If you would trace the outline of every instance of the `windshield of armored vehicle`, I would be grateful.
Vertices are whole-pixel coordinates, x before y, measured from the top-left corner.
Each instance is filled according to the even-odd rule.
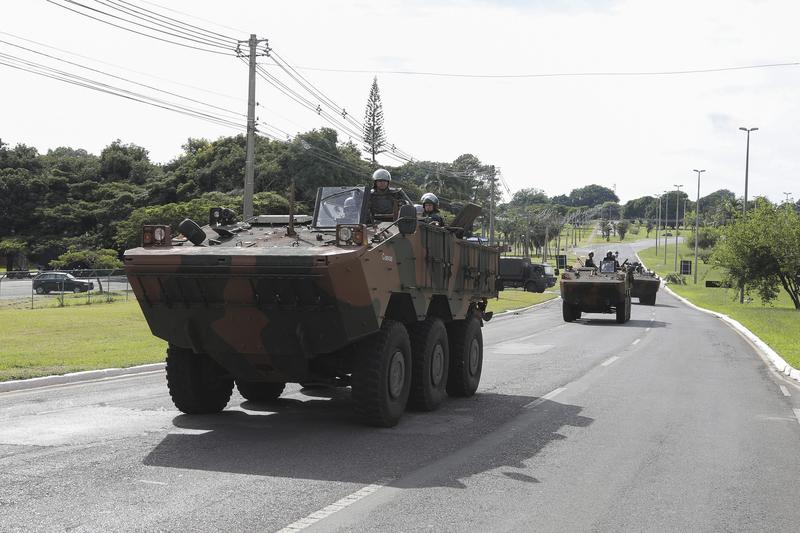
[[[361,223],[365,215],[367,194],[366,187],[322,187],[318,189],[312,225],[316,228],[335,228],[337,224],[356,224]]]

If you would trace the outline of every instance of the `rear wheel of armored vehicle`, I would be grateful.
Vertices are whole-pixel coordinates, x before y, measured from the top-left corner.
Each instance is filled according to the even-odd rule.
[[[524,285],[524,290],[527,292],[535,292],[536,290],[536,286],[534,282],[533,281],[529,281]]]
[[[276,383],[254,382],[241,381],[237,379],[236,386],[242,397],[249,401],[256,402],[267,402],[277,400],[285,388],[285,383]]]
[[[431,317],[423,322],[414,325],[409,328],[412,353],[412,380],[409,401],[409,407],[423,411],[431,411],[436,409],[442,402],[446,394],[446,387],[449,370],[449,347],[447,331],[441,319]]]
[[[167,350],[166,365],[166,374],[169,392],[176,407],[184,413],[193,414],[215,413],[223,410],[229,401],[233,389],[234,381],[222,367],[207,354],[196,354],[189,350],[171,345]]]
[[[408,333],[403,324],[392,320],[384,320],[379,332],[358,344],[357,349],[357,362],[352,375],[352,397],[355,403],[355,411],[364,422],[370,425],[384,427],[391,427],[397,424],[405,409],[408,401],[412,378],[412,370],[411,345]]]
[[[581,311],[579,306],[574,304],[570,304],[563,300],[562,305],[562,315],[565,322],[571,322],[580,318],[581,316]]]
[[[617,305],[616,310],[616,322],[620,324],[626,323],[630,316],[630,297],[626,297],[625,300]]]
[[[479,384],[482,370],[483,354],[483,345],[480,319],[473,315],[464,320],[456,321],[447,326],[450,348],[450,354],[449,375],[447,381],[446,391],[451,396],[468,397],[473,395],[477,389]]]

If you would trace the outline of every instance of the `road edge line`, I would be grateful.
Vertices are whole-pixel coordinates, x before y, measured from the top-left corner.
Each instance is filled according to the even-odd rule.
[[[748,339],[771,362],[778,372],[800,383],[800,370],[796,369],[787,363],[777,352],[750,330],[738,321],[723,313],[703,308],[695,304],[686,298],[674,292],[662,278],[662,286],[667,292],[683,303],[694,309],[711,315],[721,320]],[[644,265],[637,252],[636,256],[640,263]]]
[[[502,318],[500,317],[510,316],[541,306],[545,305],[560,299],[562,297],[559,295],[555,295],[554,298],[525,307],[516,309],[511,309],[498,313],[493,316],[493,319]]]

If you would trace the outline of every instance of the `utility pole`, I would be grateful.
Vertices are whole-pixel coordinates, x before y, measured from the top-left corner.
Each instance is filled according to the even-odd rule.
[[[243,219],[246,221],[253,217],[254,173],[255,141],[256,127],[255,129],[256,85],[256,67],[257,47],[259,43],[268,41],[265,39],[258,40],[255,34],[251,34],[249,40],[245,41],[238,41],[241,43],[247,43],[249,47],[249,58],[248,65],[249,69],[248,88],[248,106],[247,117],[245,174],[243,198]]]
[[[698,275],[698,252],[699,230],[699,205],[700,183],[700,176],[702,172],[705,172],[705,168],[700,170],[695,169],[692,171],[697,172],[698,183],[697,181],[697,191],[696,214],[694,238],[694,284],[697,285]]]
[[[495,171],[493,171],[490,176],[490,202],[489,225],[489,245],[492,246],[494,245],[494,205],[495,197],[494,199],[495,191]]]
[[[676,209],[675,232],[675,257],[674,268],[676,273],[678,273],[678,238],[679,230],[678,232],[679,210],[680,205],[679,198],[680,189],[684,185],[676,185]]]
[[[664,248],[664,264],[666,267],[667,257],[668,237],[667,233],[668,213],[668,205],[669,191],[665,191],[664,194],[665,199],[664,216],[664,235],[665,239]]]

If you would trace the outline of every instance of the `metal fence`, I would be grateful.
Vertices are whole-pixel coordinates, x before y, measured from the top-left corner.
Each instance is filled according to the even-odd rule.
[[[76,270],[9,271],[0,273],[0,307],[28,307],[33,308],[56,307],[65,307],[120,300],[127,300],[131,298],[131,289],[124,271],[120,269],[82,269]]]

